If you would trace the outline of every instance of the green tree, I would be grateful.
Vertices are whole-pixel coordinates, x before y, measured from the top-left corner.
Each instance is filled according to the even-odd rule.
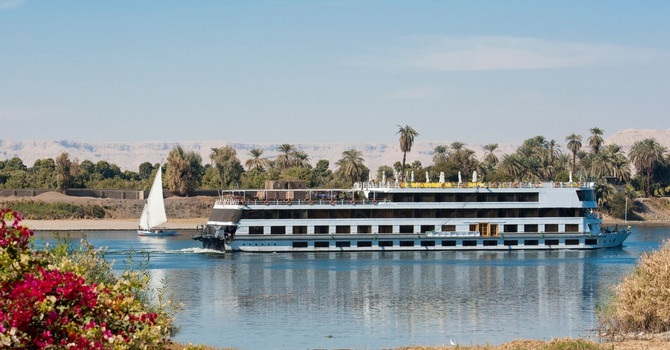
[[[64,152],[55,159],[56,186],[57,190],[63,193],[70,187],[72,180],[72,162],[70,161],[68,153]]]
[[[193,151],[185,152],[181,146],[177,146],[170,151],[168,157],[167,162],[166,177],[168,188],[172,193],[183,196],[189,195],[194,189],[198,187],[203,174],[202,159],[198,154]]]
[[[150,179],[152,174],[155,167],[149,162],[144,162],[139,165],[139,175],[140,179],[145,180]]]
[[[268,170],[270,167],[270,161],[265,157],[263,157],[264,150],[259,148],[254,148],[249,151],[250,158],[244,163],[248,170],[256,169],[261,170]]]
[[[315,188],[322,188],[329,184],[333,183],[333,174],[329,167],[329,161],[324,159],[320,159],[316,164],[312,172],[312,179],[310,187]]]
[[[220,189],[230,188],[239,187],[242,173],[243,174],[244,170],[236,155],[236,151],[232,147],[226,146],[224,147],[211,149],[210,158],[218,174]]]
[[[368,174],[369,170],[364,164],[364,160],[361,152],[353,148],[342,152],[342,158],[335,163],[338,167],[336,173],[338,176],[352,184],[357,181],[363,181],[366,174]]]
[[[297,151],[294,145],[286,144],[282,144],[277,149],[279,153],[275,159],[274,164],[278,169],[282,170],[287,169],[296,165],[295,159],[295,155]]]
[[[39,159],[35,161],[33,166],[28,170],[32,179],[30,181],[32,187],[48,189],[52,189],[56,188],[55,172],[56,166],[54,159],[49,158],[45,159]]]
[[[591,135],[588,139],[589,147],[593,150],[591,151],[595,154],[599,153],[600,150],[604,142],[602,136],[605,132],[603,130],[596,127],[595,127],[591,129],[590,128]]]
[[[651,194],[651,180],[652,172],[655,165],[661,161],[666,150],[663,146],[658,143],[654,138],[648,138],[647,139],[636,141],[629,152],[629,157],[636,169],[640,172],[644,179],[643,186],[643,191],[648,198]]]
[[[572,134],[566,137],[567,144],[566,146],[573,156],[572,161],[572,170],[573,174],[575,172],[576,158],[577,154],[581,148],[582,146],[582,135]]]
[[[445,145],[439,145],[434,147],[433,151],[433,155],[432,159],[434,164],[436,165],[447,162],[449,158],[449,154],[448,149]]]
[[[412,145],[413,147],[415,137],[420,135],[418,132],[408,125],[403,127],[399,125],[398,126],[399,129],[396,134],[400,134],[400,138],[399,141],[400,145],[400,149],[403,154],[402,165],[400,173],[400,181],[403,182],[405,181],[404,174],[406,167],[406,154],[411,151]]]

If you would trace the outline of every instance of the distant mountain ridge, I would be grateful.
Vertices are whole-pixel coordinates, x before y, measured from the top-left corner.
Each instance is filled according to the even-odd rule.
[[[95,163],[102,160],[118,165],[122,170],[138,171],[140,164],[146,161],[153,163],[166,160],[169,153],[175,146],[180,146],[186,151],[194,151],[200,154],[205,164],[209,163],[209,156],[211,149],[226,146],[233,147],[242,163],[249,159],[249,151],[254,148],[263,149],[265,158],[273,159],[277,154],[278,144],[246,143],[219,141],[143,142],[79,142],[72,140],[46,141],[34,140],[16,141],[15,140],[0,140],[0,161],[18,157],[30,168],[37,159],[55,158],[64,152],[68,153],[71,160],[89,160]],[[367,167],[374,171],[381,165],[391,166],[397,161],[402,161],[402,156],[398,141],[386,143],[341,143],[303,144],[286,142],[307,153],[313,165],[323,158],[330,162],[331,169],[335,168],[335,164],[342,156],[342,152],[352,148],[361,151]],[[626,129],[618,132],[605,139],[606,144],[620,144],[626,152],[636,141],[648,138],[653,138],[670,150],[670,129],[658,130]],[[425,166],[432,164],[433,149],[439,145],[449,145],[456,140],[425,142],[417,140],[407,156],[408,164],[418,160]],[[497,156],[513,153],[520,144],[499,144]],[[483,144],[466,144],[466,146],[474,150],[479,160],[484,155]],[[563,152],[567,152],[564,140],[557,140]],[[588,135],[582,135],[583,148],[588,145]]]

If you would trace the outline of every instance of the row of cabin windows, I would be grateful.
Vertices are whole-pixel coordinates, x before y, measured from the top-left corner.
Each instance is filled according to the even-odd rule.
[[[510,218],[568,217],[583,217],[583,210],[579,208],[543,208],[475,209],[390,209],[384,208],[376,209],[331,209],[294,209],[290,210],[284,209],[246,210],[242,211],[242,219],[347,219],[351,218],[362,219],[395,218]]]
[[[457,240],[452,239],[450,240],[423,240],[418,242],[421,247],[433,247],[439,245],[445,247],[450,246],[455,247],[457,244]],[[517,246],[521,243],[525,246],[538,246],[541,242],[536,239],[519,240],[515,239],[511,239],[502,241],[502,246]],[[462,240],[461,244],[465,247],[477,247],[479,241],[481,246],[499,246],[499,240]],[[397,245],[401,247],[412,247],[416,246],[416,241],[407,240],[400,240]],[[313,248],[330,248],[332,242],[328,241],[316,241]],[[352,241],[338,241],[333,245],[338,248],[347,248],[352,247]],[[355,241],[354,244],[360,248],[367,248],[373,246],[373,242],[369,241]],[[394,247],[394,241],[381,240],[376,242],[378,247]],[[308,248],[308,241],[299,241],[292,244],[292,248]],[[544,239],[544,245],[553,246],[559,245],[559,239]],[[565,239],[563,245],[580,245],[580,239]],[[597,245],[597,239],[593,238],[591,239],[587,238],[583,242],[588,245]]]
[[[515,225],[503,225],[503,233],[539,233],[540,225],[535,224]],[[471,224],[468,231],[479,232],[484,236],[498,236],[498,225],[492,224]],[[359,225],[353,226],[356,230],[355,233],[362,234],[369,234],[373,233],[373,225]],[[398,225],[398,234],[411,234],[416,233],[413,225]],[[334,231],[335,234],[348,234],[352,233],[352,226],[347,225],[337,225]],[[316,225],[314,228],[314,234],[331,234],[330,225]],[[393,233],[393,225],[378,225],[376,233],[382,234],[389,234]],[[270,226],[270,234],[287,234],[287,226]],[[308,234],[308,226],[291,226],[291,234]],[[543,232],[550,233],[558,233],[559,228],[559,224],[545,224]],[[264,234],[264,226],[251,226],[249,229],[249,234],[256,235],[260,235]],[[579,224],[565,224],[565,232],[571,233],[578,232],[579,228]],[[420,233],[432,232],[436,229],[436,225],[420,225]],[[456,225],[441,225],[441,232],[452,232],[456,231]],[[519,230],[519,226],[522,226],[522,231]]]
[[[377,193],[373,194],[378,201],[389,200],[395,202],[455,202],[459,203],[484,202],[539,202],[539,195],[537,192],[527,193],[501,193],[479,192],[477,193],[397,193],[385,194]]]

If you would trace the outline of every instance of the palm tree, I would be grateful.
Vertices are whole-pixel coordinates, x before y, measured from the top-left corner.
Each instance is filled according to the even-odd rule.
[[[589,146],[592,150],[594,154],[598,153],[601,147],[604,142],[602,136],[604,132],[603,130],[596,127],[590,129],[591,135],[588,139]]]
[[[400,149],[403,153],[402,166],[400,173],[400,178],[401,182],[404,182],[404,175],[406,160],[406,156],[407,152],[410,152],[414,142],[414,138],[420,134],[407,124],[405,127],[398,125],[399,129],[396,134],[400,134],[400,140],[399,138],[400,145]]]
[[[279,153],[276,157],[274,162],[276,167],[282,170],[289,168],[295,165],[294,158],[295,152],[296,154],[296,149],[294,145],[286,144],[282,144],[277,149]]]
[[[547,151],[549,158],[549,163],[553,163],[555,159],[559,157],[561,154],[560,146],[557,142],[556,140],[552,139],[546,143]]]
[[[483,158],[484,162],[494,167],[498,162],[498,158],[495,154],[494,151],[498,148],[498,144],[496,143],[492,143],[494,144],[488,144],[483,147],[486,152]]]
[[[361,152],[353,148],[342,152],[342,158],[334,164],[338,166],[337,173],[341,178],[346,179],[352,182],[360,181],[368,171],[367,167],[364,164],[364,160]]]
[[[575,169],[576,159],[577,154],[580,149],[582,145],[582,137],[581,135],[577,135],[573,133],[567,137],[566,138],[567,144],[566,146],[573,156],[572,163],[572,170],[574,173]]]
[[[436,165],[447,162],[449,154],[448,153],[448,148],[443,145],[439,145],[434,148],[433,153],[433,161],[435,165]]]
[[[629,153],[629,157],[637,170],[641,172],[642,175],[646,175],[644,187],[645,196],[649,197],[651,193],[650,188],[650,184],[652,172],[657,163],[663,159],[663,154],[667,149],[658,143],[654,138],[648,138],[634,143]]]
[[[249,151],[251,157],[245,162],[245,166],[246,166],[248,170],[256,169],[261,170],[266,170],[270,167],[270,163],[268,159],[262,156],[265,150],[258,148],[254,148]]]
[[[311,164],[309,162],[310,159],[309,156],[306,152],[302,151],[295,151],[293,155],[294,161],[294,165],[301,168],[305,168],[309,169],[311,168]]]

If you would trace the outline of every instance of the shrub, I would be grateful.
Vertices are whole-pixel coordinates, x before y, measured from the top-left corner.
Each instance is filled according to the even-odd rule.
[[[126,270],[120,278],[112,273],[111,266],[100,251],[83,242],[79,251],[71,252],[61,243],[55,247],[37,251],[32,249],[32,231],[21,225],[20,213],[7,209],[1,209],[0,217],[0,347],[45,349],[50,348],[125,349],[162,348],[168,345],[174,333],[173,320],[177,309],[161,297],[152,304],[146,296],[150,291],[148,274],[140,271]]]
[[[619,284],[614,286],[610,299],[605,306],[597,310],[601,333],[607,338],[625,337],[629,334],[636,333],[660,333],[670,331],[670,272],[670,241],[665,241],[657,251],[643,254],[632,273],[624,278]]]

